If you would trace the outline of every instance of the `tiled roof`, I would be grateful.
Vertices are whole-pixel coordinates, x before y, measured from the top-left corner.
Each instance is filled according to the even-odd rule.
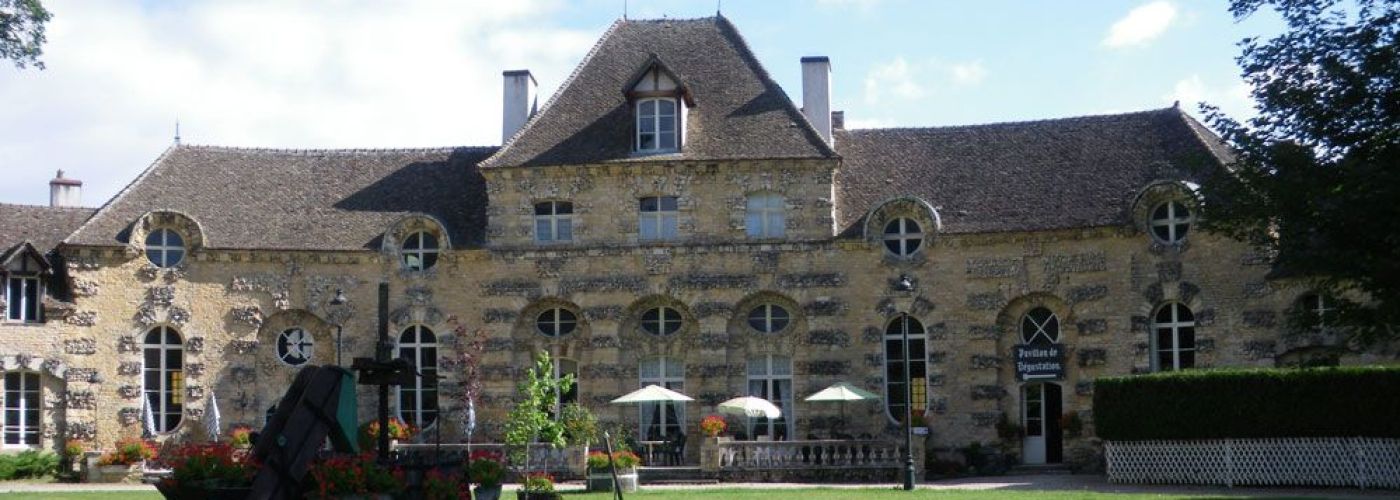
[[[482,168],[659,159],[656,156],[632,157],[633,114],[623,91],[629,80],[653,57],[663,61],[689,91],[695,103],[687,118],[686,141],[680,153],[661,157],[675,159],[799,158],[835,156],[831,150],[761,66],[731,23],[722,16],[689,20],[617,20],[545,106],[497,154],[482,164]]]
[[[946,233],[1023,231],[1127,224],[1135,195],[1154,180],[1192,180],[1194,167],[1220,165],[1228,153],[1217,137],[1178,109],[1168,108],[1134,113],[956,127],[876,129],[837,131],[835,142],[844,162],[836,177],[837,220],[845,235],[859,235],[859,222],[876,203],[897,196],[918,196],[937,207]]]
[[[71,208],[6,204],[0,203],[0,251],[8,251],[26,241],[30,242],[39,253],[47,253],[93,214],[94,208]]]
[[[394,221],[410,213],[426,213],[443,222],[453,243],[458,248],[478,246],[484,241],[486,196],[484,181],[475,166],[496,148],[454,148],[382,150],[278,150],[176,145],[165,152],[157,161],[65,241],[77,245],[122,245],[128,228],[142,215],[153,210],[171,210],[190,216],[201,225],[206,247],[325,250],[377,249],[381,236]]]

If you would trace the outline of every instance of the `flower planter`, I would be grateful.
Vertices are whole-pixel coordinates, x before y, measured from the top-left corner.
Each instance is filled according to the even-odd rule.
[[[502,486],[498,484],[494,485],[488,486],[478,486],[474,489],[475,499],[478,500],[498,500],[501,494]]]
[[[611,473],[607,470],[598,471],[590,470],[587,479],[587,489],[590,491],[613,491],[613,481]],[[623,492],[637,492],[639,483],[636,468],[631,469],[619,469],[617,475],[618,482],[621,486]]]
[[[144,462],[139,462],[129,465],[105,465],[95,466],[96,473],[90,477],[90,482],[103,483],[140,482],[144,467]]]

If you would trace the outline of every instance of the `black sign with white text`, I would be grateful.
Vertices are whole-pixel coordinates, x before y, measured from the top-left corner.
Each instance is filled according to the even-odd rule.
[[[1021,381],[1032,380],[1063,380],[1065,372],[1065,350],[1063,344],[1032,344],[1014,346],[1014,361],[1017,380]]]

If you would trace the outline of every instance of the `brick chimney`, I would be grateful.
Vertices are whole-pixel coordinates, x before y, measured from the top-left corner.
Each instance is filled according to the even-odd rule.
[[[503,72],[503,118],[502,145],[515,135],[534,114],[536,110],[536,92],[537,84],[529,70],[512,70]]]
[[[55,178],[50,181],[50,207],[81,207],[81,191],[82,183],[80,180],[64,178],[64,170],[58,170]]]
[[[832,144],[832,125],[830,91],[830,62],[828,57],[824,56],[801,57],[802,75],[802,85],[803,113],[809,121],[828,144]]]

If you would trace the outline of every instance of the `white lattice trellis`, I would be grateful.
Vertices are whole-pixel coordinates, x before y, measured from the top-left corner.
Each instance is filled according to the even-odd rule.
[[[1105,442],[1108,480],[1118,483],[1169,483],[1239,485],[1297,485],[1400,489],[1400,439],[1366,438],[1274,438],[1270,439],[1226,439],[1222,440]]]

